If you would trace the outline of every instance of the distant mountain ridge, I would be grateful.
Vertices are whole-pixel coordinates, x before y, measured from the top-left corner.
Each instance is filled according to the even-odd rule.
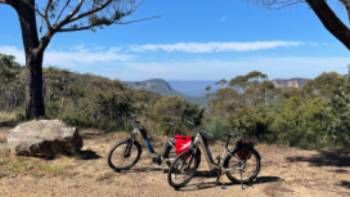
[[[274,87],[281,88],[302,88],[309,79],[301,78],[293,78],[289,79],[278,79],[272,80],[272,83],[276,86]]]
[[[206,103],[206,95],[205,88],[209,85],[213,85],[214,91],[219,87],[215,88],[215,81],[208,81],[210,80],[204,81],[168,81],[161,79],[149,79],[149,80],[130,82],[125,83],[130,87],[139,90],[143,90],[159,94],[165,96],[180,96],[194,103],[201,104]],[[289,79],[279,79],[271,80],[274,85],[278,88],[302,88],[309,79],[301,78],[293,78]]]
[[[127,85],[132,88],[135,89],[139,90],[143,90],[155,93],[157,93],[164,96],[183,96],[181,93],[173,89],[168,82],[162,79],[150,79],[148,80],[141,81],[135,82],[127,82]]]

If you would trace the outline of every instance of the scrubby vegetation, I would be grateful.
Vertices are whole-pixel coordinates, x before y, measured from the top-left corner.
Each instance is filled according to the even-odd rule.
[[[323,73],[315,79],[307,82],[304,87],[296,88],[276,88],[272,82],[268,80],[267,75],[259,72],[251,72],[244,76],[239,76],[225,83],[225,85],[214,93],[208,95],[211,112],[210,120],[208,124],[215,134],[220,136],[223,130],[233,128],[240,130],[249,136],[263,142],[283,144],[305,148],[350,149],[350,75],[343,76],[335,73]]]
[[[184,127],[186,119],[190,119],[196,117],[199,112],[199,108],[179,97],[163,97],[159,95],[139,90],[134,90],[129,88],[122,82],[88,74],[79,74],[55,68],[46,68],[44,71],[44,94],[47,118],[59,118],[72,125],[83,127],[93,127],[103,129],[107,131],[120,130],[125,130],[128,126],[128,118],[131,113],[135,113],[152,132],[164,132],[166,121],[175,121],[178,123],[177,128]],[[15,111],[17,118],[23,117],[25,96],[25,69],[15,62],[13,56],[0,55],[0,107],[2,114],[6,114],[6,119],[10,118]]]
[[[261,142],[283,144],[305,148],[328,149],[350,149],[350,75],[341,75],[334,73],[324,73],[313,80],[308,81],[302,88],[276,88],[272,81],[268,80],[268,76],[260,72],[255,71],[228,81],[222,80],[217,83],[221,87],[215,92],[208,92],[208,109],[205,114],[203,125],[218,138],[222,137],[225,131],[235,129],[242,131],[245,135],[252,137]],[[55,68],[46,68],[44,72],[44,92],[47,116],[49,118],[59,118],[72,125],[83,127],[94,127],[109,131],[124,130],[128,128],[128,115],[134,112],[151,133],[164,134],[169,127],[165,122],[176,122],[175,130],[185,132],[189,130],[186,120],[197,121],[200,111],[199,107],[190,103],[181,97],[167,97],[139,90],[130,89],[123,82],[87,74],[79,74]],[[24,106],[25,92],[25,69],[15,62],[13,57],[0,54],[0,121],[10,121],[22,119]]]

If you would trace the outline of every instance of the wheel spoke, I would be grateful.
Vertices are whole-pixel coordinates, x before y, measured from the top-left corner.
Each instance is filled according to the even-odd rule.
[[[108,158],[108,163],[110,167],[116,170],[126,170],[130,168],[137,163],[138,160],[140,156],[140,147],[134,143],[131,143],[131,141],[125,141],[115,146],[110,152]]]
[[[194,152],[185,152],[178,156],[175,160],[170,169],[168,173],[168,181],[170,185],[176,188],[177,188],[181,187],[185,185],[191,180],[194,175],[195,171],[196,171],[198,166],[197,164],[199,161],[198,157],[197,157],[192,153]]]
[[[230,170],[226,170],[226,174],[231,181],[234,182],[240,182],[247,183],[253,180],[257,175],[260,169],[260,161],[258,158],[256,151],[252,151],[250,157],[249,157],[245,160],[241,160],[238,155],[234,155],[230,157],[228,161],[227,160],[224,167]]]

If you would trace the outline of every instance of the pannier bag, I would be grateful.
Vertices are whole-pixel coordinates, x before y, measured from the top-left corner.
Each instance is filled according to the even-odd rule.
[[[192,138],[192,136],[184,136],[177,134],[175,136],[175,147],[176,153],[177,155],[181,154],[181,153],[186,151],[189,150],[191,144]]]
[[[251,150],[252,150],[254,146],[254,142],[250,140],[246,139],[241,139],[237,144],[237,149],[236,154],[238,155],[239,159],[246,161],[246,160],[250,159],[251,155]]]

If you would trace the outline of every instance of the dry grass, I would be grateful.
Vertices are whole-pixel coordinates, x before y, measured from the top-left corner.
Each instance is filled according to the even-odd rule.
[[[15,112],[0,112],[0,123],[3,122],[15,122],[17,120],[18,114]]]
[[[57,165],[51,161],[47,161],[36,158],[21,157],[17,157],[11,154],[9,150],[4,147],[0,147],[0,168],[3,176],[7,175],[8,176],[29,175],[38,178],[46,176],[55,176],[64,175],[66,171],[65,172],[66,167],[63,165]]]
[[[240,185],[230,185],[225,176],[221,181],[227,185],[222,186],[214,185],[216,177],[206,177],[198,176],[193,179],[190,184],[181,191],[175,191],[167,183],[166,176],[158,166],[151,164],[150,159],[144,151],[139,163],[134,167],[134,171],[126,173],[116,173],[109,168],[106,162],[107,153],[113,144],[128,137],[128,133],[110,133],[106,135],[89,135],[84,142],[84,150],[92,150],[102,157],[98,159],[86,160],[76,158],[60,157],[54,160],[47,161],[35,158],[13,157],[6,148],[6,144],[0,142],[0,196],[49,196],[157,196],[244,196],[271,197],[275,196],[282,197],[286,196],[325,197],[331,196],[337,197],[350,196],[349,184],[350,176],[350,165],[339,158],[339,162],[325,163],[329,158],[317,151],[309,151],[273,145],[258,145],[257,149],[262,154],[262,170],[257,181],[252,186],[248,186],[242,191]],[[222,152],[222,145],[212,144],[214,156]],[[203,157],[202,159],[201,169],[206,170]],[[157,149],[161,149],[161,143],[157,144]],[[287,159],[298,157],[302,158],[293,160]],[[313,165],[319,161],[322,165]],[[158,141],[156,135],[153,140]],[[350,154],[345,156],[350,159]],[[313,159],[317,156],[317,160]]]

